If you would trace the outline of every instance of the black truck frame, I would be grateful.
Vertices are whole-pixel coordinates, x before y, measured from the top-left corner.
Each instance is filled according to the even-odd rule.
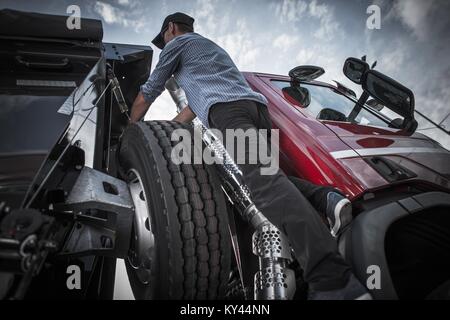
[[[2,114],[2,141],[0,151],[0,207],[1,234],[0,239],[0,297],[14,299],[38,297],[95,298],[112,299],[116,258],[124,258],[127,254],[133,217],[133,205],[125,182],[116,178],[116,154],[118,141],[128,120],[123,108],[124,102],[116,98],[114,92],[122,87],[125,93],[125,105],[134,99],[140,84],[148,77],[153,53],[151,47],[102,43],[101,21],[83,19],[81,30],[65,30],[66,17],[2,10],[0,27],[1,57],[2,104],[7,104],[14,96],[21,105],[14,106]],[[70,265],[81,266],[82,290],[69,290],[66,285],[67,269]],[[57,252],[51,267],[47,259],[52,252]],[[43,282],[46,288],[44,293],[38,289]],[[40,131],[45,127],[46,135]],[[39,278],[32,280],[39,273]]]

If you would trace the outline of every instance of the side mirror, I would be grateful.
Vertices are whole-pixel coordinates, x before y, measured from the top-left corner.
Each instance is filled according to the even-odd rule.
[[[392,110],[406,119],[414,119],[414,95],[412,91],[389,77],[375,70],[369,70],[364,76],[362,80],[362,89],[369,94],[379,103]]]
[[[357,84],[361,84],[362,80],[363,77],[366,72],[370,70],[368,63],[360,59],[354,58],[349,58],[345,61],[344,65],[343,72],[348,79]]]
[[[310,66],[307,65],[303,66],[299,66],[289,71],[289,75],[292,80],[295,81],[310,81],[315,79],[319,77],[325,73],[325,71],[323,68],[315,66]]]
[[[348,121],[346,116],[342,113],[336,110],[327,108],[323,108],[317,116],[316,118],[319,120],[337,121],[344,122]]]
[[[302,107],[306,108],[310,105],[311,99],[311,97],[308,89],[301,87],[298,85],[292,85],[291,83],[291,86],[283,88],[282,91],[285,97],[289,100],[294,99],[294,105],[297,101]]]

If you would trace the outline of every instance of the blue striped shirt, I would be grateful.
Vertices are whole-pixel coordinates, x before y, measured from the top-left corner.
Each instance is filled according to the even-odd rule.
[[[208,113],[211,106],[217,103],[231,102],[244,99],[256,101],[266,105],[267,101],[263,95],[252,90],[243,76],[227,53],[219,46],[212,41],[196,33],[187,33],[176,37],[166,44],[160,55],[157,65],[145,84],[141,86],[141,91],[147,103],[152,103],[163,92],[166,81],[173,75],[178,84],[185,92],[190,108],[203,123],[208,128]]]

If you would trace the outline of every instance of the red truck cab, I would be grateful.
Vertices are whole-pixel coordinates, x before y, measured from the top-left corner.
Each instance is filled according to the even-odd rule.
[[[280,129],[280,165],[287,174],[294,175],[320,185],[333,185],[341,190],[354,200],[385,190],[394,188],[398,189],[407,186],[421,187],[427,190],[443,190],[450,191],[450,152],[428,137],[419,133],[410,133],[390,125],[391,119],[368,106],[360,112],[355,121],[350,122],[346,119],[324,120],[320,118],[320,113],[327,108],[350,113],[357,100],[349,91],[342,90],[337,86],[317,81],[307,82],[300,84],[311,92],[311,102],[308,107],[304,107],[283,89],[290,87],[290,77],[256,73],[245,73],[245,77],[251,86],[266,97],[274,128]]]
[[[435,141],[415,131],[417,123],[412,117],[412,126],[400,126],[405,119],[391,110],[367,103],[361,105],[353,92],[339,84],[337,86],[313,80],[294,83],[291,77],[257,73],[243,73],[251,87],[266,97],[274,129],[279,129],[280,166],[287,175],[296,176],[320,185],[331,185],[340,189],[350,198],[353,204],[354,221],[338,239],[339,250],[351,265],[355,273],[362,282],[366,281],[374,269],[380,272],[379,287],[369,287],[375,299],[416,299],[444,297],[450,289],[449,273],[450,257],[448,250],[436,250],[436,243],[450,243],[450,152]],[[306,90],[310,93],[306,103],[302,103],[302,92]],[[301,87],[300,93],[292,94]]]

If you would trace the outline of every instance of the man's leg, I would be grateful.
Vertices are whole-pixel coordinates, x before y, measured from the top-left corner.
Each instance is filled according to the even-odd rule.
[[[353,219],[352,214],[352,204],[340,191],[332,187],[325,186],[318,186],[307,181],[296,177],[288,176],[289,179],[297,188],[310,202],[319,213],[321,217],[329,226],[333,236],[338,236]]]
[[[314,290],[323,291],[332,290],[343,287],[346,283],[350,274],[350,268],[339,254],[336,243],[314,209],[309,202],[289,180],[280,169],[273,175],[262,175],[260,170],[263,165],[259,164],[243,164],[239,165],[243,173],[243,177],[251,192],[252,198],[255,204],[268,219],[286,234],[304,271],[304,278]],[[234,103],[218,104],[211,109],[209,118],[211,127],[219,129],[226,138],[226,129],[241,129],[246,130],[271,129],[270,121],[266,110],[258,110],[259,106],[254,103],[243,101],[239,101]]]
[[[325,208],[326,198],[328,193],[334,191],[335,189],[331,187],[318,186],[306,180],[291,176],[288,176],[289,179],[297,188],[311,203],[315,208],[317,210],[324,212]]]

